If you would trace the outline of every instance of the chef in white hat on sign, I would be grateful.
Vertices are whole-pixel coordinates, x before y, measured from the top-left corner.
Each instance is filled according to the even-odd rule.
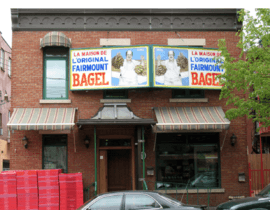
[[[129,49],[126,53],[126,59],[125,59],[122,67],[120,67],[120,71],[119,86],[134,86],[138,85],[138,76],[136,72],[135,71],[135,67],[136,65],[140,65],[140,62],[132,59],[133,55],[133,52],[130,50]]]
[[[174,51],[170,50],[168,53],[168,58],[170,59],[161,62],[161,64],[166,66],[167,70],[165,74],[164,75],[164,85],[171,86],[182,86],[182,78],[180,72],[180,66],[177,66],[177,63],[175,59],[174,60],[174,55],[175,55]]]

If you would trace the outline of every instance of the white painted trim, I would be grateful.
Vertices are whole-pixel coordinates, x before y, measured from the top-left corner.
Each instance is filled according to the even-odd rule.
[[[71,103],[71,99],[61,100],[50,100],[40,99],[39,103],[42,104],[67,104]]]
[[[131,40],[128,38],[123,39],[115,38],[111,38],[109,39],[105,38],[101,38],[100,41],[100,45],[103,46],[127,46],[131,45]]]
[[[196,103],[200,103],[198,102],[202,103],[206,103],[208,102],[208,98],[199,98],[195,99],[187,98],[180,98],[182,99],[178,98],[171,98],[170,97],[169,102],[173,103],[177,102],[175,103],[180,102],[185,102]]]
[[[206,40],[204,39],[168,39],[168,45],[183,46],[205,46],[206,44]]]

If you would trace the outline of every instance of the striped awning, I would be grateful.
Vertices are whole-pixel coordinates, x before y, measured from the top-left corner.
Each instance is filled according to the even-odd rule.
[[[46,34],[40,41],[40,48],[42,48],[48,46],[56,46],[71,47],[71,38],[70,40],[67,36],[60,32],[54,31]]]
[[[74,128],[75,114],[76,108],[14,108],[14,111],[7,125],[9,130],[70,130]]]
[[[220,130],[229,129],[230,121],[224,117],[225,115],[221,107],[162,107],[158,108],[154,108],[158,123],[156,124],[154,132],[184,131],[187,130]]]

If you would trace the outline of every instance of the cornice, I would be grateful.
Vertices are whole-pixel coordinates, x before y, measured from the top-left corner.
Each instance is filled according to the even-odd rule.
[[[119,31],[123,30],[128,31],[210,31],[237,31],[242,27],[242,23],[238,21],[238,13],[239,9],[11,9],[12,25],[13,31],[48,31],[52,30],[71,31],[90,31],[111,30]]]

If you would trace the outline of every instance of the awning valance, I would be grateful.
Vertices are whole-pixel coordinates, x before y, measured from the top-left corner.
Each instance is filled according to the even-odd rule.
[[[40,48],[42,48],[48,46],[56,46],[71,47],[71,41],[67,36],[60,32],[54,31],[46,34],[40,41]]]
[[[158,108],[154,108],[154,109],[158,122],[155,127],[154,132],[170,132],[174,131],[179,132],[189,130],[218,130],[229,129],[230,121],[224,117],[225,115],[221,107],[162,107]]]
[[[14,108],[14,111],[7,125],[9,130],[69,130],[73,129],[74,125],[75,115],[76,108]]]

